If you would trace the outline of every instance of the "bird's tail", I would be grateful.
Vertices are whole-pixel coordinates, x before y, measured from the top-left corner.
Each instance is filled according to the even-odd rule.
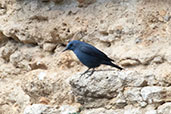
[[[123,70],[123,68],[117,65],[112,63],[113,62],[106,62],[103,64],[109,65],[113,67],[120,69],[118,70]]]

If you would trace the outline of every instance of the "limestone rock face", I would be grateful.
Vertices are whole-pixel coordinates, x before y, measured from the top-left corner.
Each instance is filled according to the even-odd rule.
[[[166,114],[171,113],[171,103],[169,102],[167,103],[166,103],[158,107],[157,112],[158,110],[158,114]]]
[[[77,113],[79,109],[79,106],[75,105],[63,105],[58,108],[60,109],[56,109],[56,107],[53,107],[49,105],[39,104],[32,104],[34,105],[27,106],[24,111],[24,114],[40,114],[44,113],[49,114],[66,114],[73,113]]]
[[[122,87],[122,83],[120,79],[118,77],[118,72],[95,72],[95,74],[91,76],[88,75],[88,74],[85,76],[81,76],[76,78],[74,75],[70,82],[71,86],[72,86],[73,90],[74,91],[79,95],[90,97],[109,98],[116,96],[117,92]]]
[[[69,103],[72,102],[73,97],[71,93],[69,92],[70,88],[66,82],[63,80],[67,79],[63,77],[63,79],[59,76],[58,76],[56,72],[50,71],[52,72],[47,72],[46,70],[42,70],[38,69],[38,70],[33,71],[26,74],[30,79],[26,81],[27,80],[23,79],[23,83],[22,88],[25,93],[29,96],[32,103],[41,103],[42,101],[42,97],[46,97],[48,101],[49,99],[51,100],[46,103],[44,104],[49,104],[48,102],[50,102],[50,104],[55,104],[58,105],[63,102]],[[61,83],[62,82],[64,83]],[[59,97],[56,97],[57,96]]]
[[[82,75],[73,76],[70,80],[70,84],[72,88],[73,94],[77,95],[76,96],[77,102],[81,103],[83,106],[88,107],[98,107],[110,105],[116,107],[120,106],[123,107],[128,104],[132,104],[135,106],[139,106],[143,108],[147,106],[149,104],[156,104],[160,105],[162,103],[166,101],[170,101],[170,96],[171,92],[170,91],[170,87],[150,86],[149,87],[147,81],[144,76],[143,81],[142,80],[141,75],[135,72],[134,73],[129,71],[107,71],[107,73],[104,71],[97,71],[91,76],[88,75],[90,74]],[[134,81],[131,80],[133,79]]]
[[[59,111],[54,108],[51,107],[47,105],[39,104],[35,104],[31,106],[27,106],[24,111],[24,114],[40,114],[44,113],[51,114],[56,114],[54,113],[58,114],[57,113],[59,114]]]
[[[36,113],[87,114],[129,114],[127,113],[136,114],[170,114],[171,93],[170,89],[171,81],[171,9],[171,0],[159,0],[155,1],[151,0],[0,0],[0,114],[31,114]],[[61,52],[70,40],[79,40],[84,41],[93,45],[109,56],[117,64],[125,68],[121,71],[109,66],[101,65],[92,76],[85,75],[79,76],[87,68],[80,63],[72,51]]]
[[[109,101],[107,100],[116,97],[118,94],[122,89],[122,82],[118,77],[119,73],[117,72],[108,72],[98,71],[100,72],[96,72],[91,76],[87,75],[89,74],[83,76],[79,75],[77,76],[73,76],[71,80],[70,81],[71,86],[74,93],[74,94],[78,95],[78,99],[77,97],[78,102],[88,105],[89,105],[93,105],[89,107],[98,107],[102,105],[105,105],[105,102]],[[91,104],[93,101],[99,103],[95,103]],[[90,104],[89,103],[90,101]]]

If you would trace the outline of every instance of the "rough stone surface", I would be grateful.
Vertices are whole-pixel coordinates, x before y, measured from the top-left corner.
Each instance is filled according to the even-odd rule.
[[[24,107],[28,105],[29,105],[30,101],[30,97],[24,93],[24,92],[20,86],[18,86],[21,82],[18,80],[9,80],[4,79],[0,80],[0,86],[1,84],[0,88],[1,92],[0,93],[0,113],[2,114],[6,113],[4,114],[21,113],[23,112],[20,110],[24,110]]]
[[[164,104],[160,106],[159,106],[157,110],[158,114],[167,114],[171,113],[171,102],[169,102]]]
[[[154,0],[0,0],[0,114],[23,114],[25,109],[32,109],[31,113],[38,110],[42,107],[42,113],[69,113],[67,109],[74,110],[70,113],[97,114],[101,113],[118,114],[151,114],[164,113],[169,114],[170,109],[171,93],[170,89],[171,81],[171,8],[171,0],[158,0],[154,2]],[[87,75],[80,77],[80,74],[86,69],[72,52],[61,52],[69,41],[74,39],[87,42],[95,46],[106,53],[109,57],[115,60],[115,63],[124,67],[124,71],[118,71],[114,68],[103,66],[103,65],[96,69],[97,71],[90,77]],[[80,106],[72,107],[75,103]],[[43,103],[40,105],[36,104]]]
[[[171,91],[170,93],[170,87],[162,87],[156,86],[152,86],[150,87],[143,87],[141,90],[141,95],[144,101],[147,101],[149,104],[154,103],[160,103],[166,101],[170,101],[170,97],[171,99],[170,95]]]
[[[108,72],[96,71],[92,76],[86,75],[80,76],[82,75],[72,76],[72,78],[70,80],[70,85],[71,83],[72,90],[74,93],[74,94],[78,96],[77,101],[83,104],[85,104],[91,107],[98,107],[102,105],[105,105],[106,101],[109,101],[107,100],[117,96],[120,91],[122,91],[122,82],[118,77],[119,73],[117,72]],[[98,102],[98,105],[97,103],[93,103],[91,104],[92,101]],[[89,103],[90,101],[90,105]],[[95,98],[97,99],[94,99]]]
[[[70,114],[77,113],[79,110],[79,106],[75,105],[71,106],[73,105],[63,105],[58,108],[58,109],[55,107],[49,106],[51,105],[37,104],[32,104],[34,105],[27,106],[24,111],[24,114],[43,114],[41,113],[46,114]]]
[[[59,114],[59,111],[56,109],[47,105],[39,104],[34,104],[30,106],[27,106],[24,111],[24,114],[40,114],[44,113],[51,114],[57,114],[58,113]]]
[[[139,104],[139,106],[144,107],[148,104],[144,101],[143,100],[142,96],[141,95],[141,88],[136,88],[128,87],[130,88],[126,88],[126,90],[124,92],[125,97],[128,103],[137,106],[135,105]]]
[[[49,99],[51,104],[55,104],[58,105],[62,103],[64,99],[66,99],[66,103],[69,102],[67,103],[73,102],[72,99],[73,96],[72,95],[70,91],[69,93],[70,88],[66,82],[61,78],[58,77],[56,72],[50,71],[52,72],[48,72],[45,70],[35,70],[33,71],[28,73],[24,76],[33,76],[28,80],[26,82],[24,77],[23,79],[23,83],[22,88],[25,93],[30,96],[32,104],[33,103],[39,103],[41,98],[41,97],[45,97]],[[63,78],[65,79],[64,76]],[[64,83],[61,83],[62,82]],[[56,97],[57,96],[59,97]]]
[[[9,61],[9,59],[12,53],[14,53],[17,48],[16,43],[8,42],[7,41],[6,45],[0,48],[0,57],[4,59],[5,61]]]
[[[122,110],[111,110],[113,109],[108,110],[104,108],[95,108],[97,109],[92,109],[83,111],[83,114],[123,114],[124,111]]]
[[[89,74],[83,76],[79,75],[76,77],[77,76],[72,76],[72,80],[71,78],[70,83],[72,87],[76,94],[89,97],[110,98],[114,97],[118,93],[122,86],[122,82],[121,81],[118,77],[118,72],[107,72],[97,71],[91,76],[87,75]]]

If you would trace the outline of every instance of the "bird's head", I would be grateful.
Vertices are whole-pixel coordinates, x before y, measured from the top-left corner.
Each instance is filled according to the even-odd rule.
[[[81,41],[76,40],[72,40],[74,41],[69,42],[65,49],[64,48],[63,52],[67,50],[72,50],[73,51],[79,46],[79,42]]]

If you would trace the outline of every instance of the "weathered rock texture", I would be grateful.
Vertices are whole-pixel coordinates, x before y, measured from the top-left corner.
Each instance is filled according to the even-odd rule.
[[[1,0],[0,3],[0,114],[31,114],[46,113],[51,114],[62,113],[103,114],[155,114],[167,114],[171,113],[171,27],[171,0]],[[72,52],[61,52],[66,44],[73,39],[84,41],[92,44],[103,51],[117,63],[125,68],[122,72],[107,66],[100,66],[94,74],[90,77],[87,75],[79,76],[87,68],[81,64]]]

